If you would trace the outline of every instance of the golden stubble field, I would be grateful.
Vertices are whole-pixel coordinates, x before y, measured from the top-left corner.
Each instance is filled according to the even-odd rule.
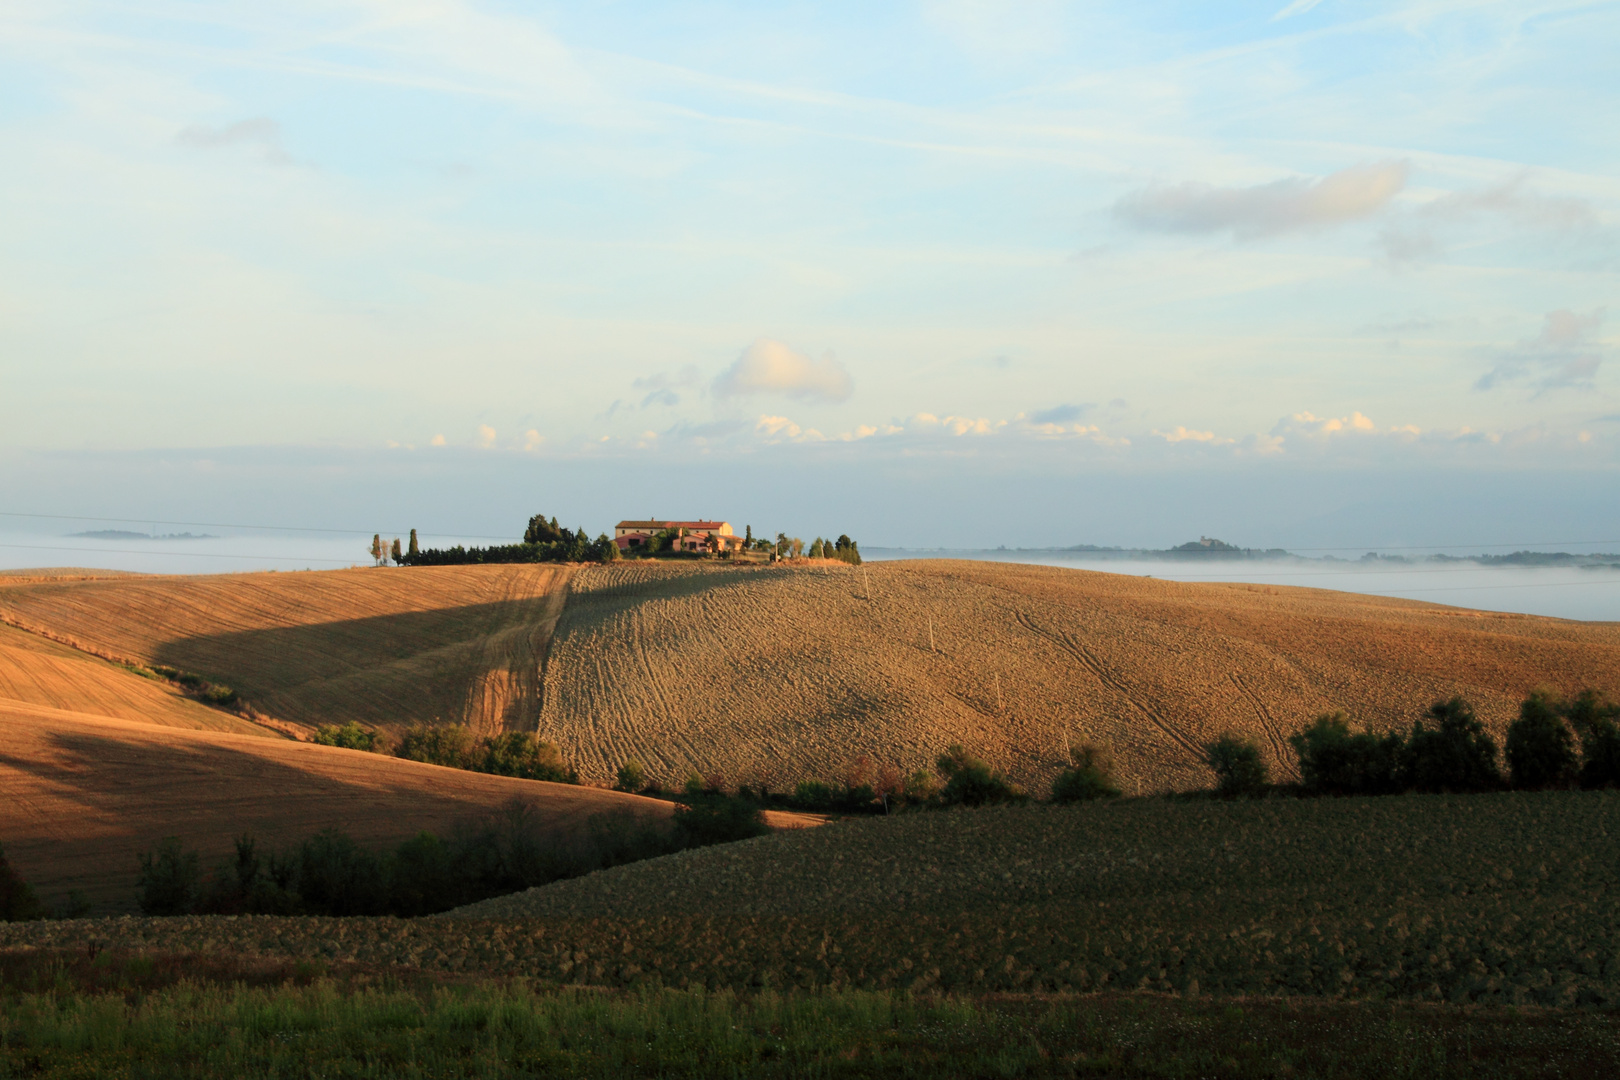
[[[552,566],[469,567],[182,576],[79,577],[68,575],[0,578],[0,621],[98,656],[169,665],[235,688],[251,708],[280,721],[306,725],[355,721],[397,732],[416,722],[466,722],[480,733],[535,729],[539,711],[540,671],[550,633],[561,610],[568,569]],[[37,704],[85,710],[85,700],[48,686],[10,695]],[[166,706],[124,718],[170,723],[179,714]],[[36,666],[38,680],[53,680],[43,659]],[[0,694],[4,693],[6,659],[0,650]]]
[[[560,837],[576,835],[591,814],[624,810],[661,819],[673,814],[669,803],[598,789],[493,776],[278,738],[161,726],[0,700],[0,838],[13,865],[48,903],[60,902],[70,890],[80,890],[98,911],[132,910],[138,868],[136,854],[171,834],[202,854],[205,868],[230,855],[233,838],[247,831],[270,848],[296,842],[327,828],[339,828],[367,846],[396,842],[424,829],[441,833],[498,811],[515,798],[531,804],[540,827]]]
[[[1319,712],[1343,708],[1361,723],[1405,726],[1433,699],[1462,693],[1499,736],[1531,687],[1620,689],[1620,624],[1580,623],[1309,589],[1178,583],[1068,569],[979,562],[932,560],[871,564],[861,570],[834,563],[746,568],[625,564],[576,574],[553,639],[539,728],[591,779],[607,779],[622,761],[636,757],[661,779],[677,780],[692,771],[783,788],[805,777],[835,777],[860,754],[909,768],[928,764],[946,744],[960,741],[1042,795],[1072,742],[1090,738],[1113,748],[1127,793],[1205,786],[1210,780],[1199,747],[1227,730],[1257,738],[1282,777],[1293,769],[1285,738]]]

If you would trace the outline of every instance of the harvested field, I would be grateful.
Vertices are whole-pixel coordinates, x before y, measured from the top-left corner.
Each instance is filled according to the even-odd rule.
[[[858,754],[910,768],[926,766],[947,743],[960,741],[1042,795],[1072,742],[1092,738],[1113,748],[1127,792],[1194,788],[1211,782],[1198,748],[1227,730],[1253,736],[1285,779],[1293,768],[1285,737],[1325,710],[1346,709],[1360,723],[1407,726],[1431,700],[1462,693],[1499,736],[1530,688],[1620,690],[1620,626],[1485,612],[1323,590],[1181,583],[1057,568],[959,561],[908,561],[853,568],[837,563],[751,568],[623,564],[576,575],[552,644],[540,727],[591,780],[607,779],[624,760],[638,758],[660,779],[677,782],[691,771],[782,788],[806,777],[833,778]]]
[[[251,707],[279,720],[308,725],[352,721],[396,731],[417,722],[466,722],[480,733],[535,729],[539,711],[540,670],[569,570],[554,566],[470,566],[403,571],[378,569],[198,576],[135,576],[104,580],[0,578],[0,619],[103,656],[169,665],[235,688]]]
[[[275,736],[271,731],[239,717],[189,699],[168,682],[143,677],[122,666],[10,626],[0,625],[0,708],[7,704],[30,705],[176,727]]]
[[[47,903],[60,901],[70,890],[80,890],[98,911],[133,911],[138,851],[171,834],[202,853],[205,867],[228,855],[234,837],[247,830],[272,847],[304,839],[322,829],[336,826],[368,846],[397,841],[422,830],[443,832],[519,798],[535,805],[540,823],[560,835],[577,833],[590,814],[621,809],[662,818],[673,813],[668,803],[596,789],[484,775],[359,752],[273,738],[162,727],[11,702],[0,702],[0,835],[10,861]]]

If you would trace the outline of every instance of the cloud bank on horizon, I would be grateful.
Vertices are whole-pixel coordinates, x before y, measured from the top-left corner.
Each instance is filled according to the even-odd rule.
[[[1347,468],[1616,470],[1620,463],[1614,311],[1620,302],[1620,150],[1607,131],[1620,103],[1608,44],[1620,38],[1620,4],[1552,0],[1539,7],[1362,2],[993,5],[973,0],[809,10],[741,4],[610,6],[290,0],[252,7],[11,5],[0,17],[0,228],[0,452],[55,453],[273,446],[333,457],[351,451],[670,461],[776,455],[788,470],[826,460],[897,460],[947,479],[963,460],[1043,472],[1291,462]]]

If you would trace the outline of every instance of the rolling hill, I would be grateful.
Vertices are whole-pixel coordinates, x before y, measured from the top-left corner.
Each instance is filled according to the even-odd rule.
[[[589,778],[601,778],[633,756],[661,777],[677,779],[691,771],[783,787],[804,776],[837,777],[859,754],[912,769],[927,764],[948,743],[961,742],[1042,793],[1071,742],[1090,738],[1113,748],[1128,792],[1204,786],[1210,779],[1199,748],[1226,730],[1254,736],[1282,774],[1293,766],[1285,737],[1324,710],[1345,709],[1360,723],[1407,726],[1431,700],[1462,693],[1499,734],[1531,687],[1620,689],[1620,625],[1573,622],[1310,589],[1179,583],[1070,569],[962,561],[907,561],[853,569],[839,563],[736,569],[623,564],[576,575],[552,641],[540,727]]]
[[[99,912],[130,910],[137,876],[136,853],[171,834],[201,852],[206,867],[228,856],[233,838],[246,830],[272,847],[302,839],[328,827],[338,827],[366,845],[397,841],[424,829],[442,832],[520,799],[533,805],[541,827],[559,836],[576,832],[590,814],[618,810],[666,818],[672,804],[598,789],[485,775],[284,739],[154,725],[0,699],[0,835],[10,861],[47,902],[58,902],[71,890],[80,890]]]
[[[468,567],[186,576],[135,576],[101,579],[0,579],[0,621],[106,657],[169,665],[233,687],[255,711],[300,726],[355,721],[395,732],[417,722],[465,722],[480,733],[534,729],[538,715],[540,670],[550,631],[560,610],[569,570],[553,566]]]
[[[937,560],[848,566],[833,561],[770,566],[628,563],[605,567],[497,566],[0,582],[0,619],[104,655],[169,664],[235,687],[260,714],[301,725],[353,720],[392,731],[433,719],[464,721],[477,731],[534,730],[558,744],[588,782],[606,783],[625,760],[640,759],[655,779],[677,784],[692,772],[782,789],[805,777],[836,778],[859,756],[909,769],[927,765],[947,743],[961,742],[1042,794],[1071,742],[1090,738],[1113,748],[1128,793],[1206,785],[1200,746],[1227,730],[1256,737],[1282,776],[1292,767],[1285,737],[1319,712],[1345,708],[1358,723],[1405,726],[1433,699],[1462,693],[1499,734],[1533,687],[1620,689],[1620,624],[1575,622],[1309,589],[1176,582],[1049,567]],[[33,691],[21,700],[97,713],[80,700]]]

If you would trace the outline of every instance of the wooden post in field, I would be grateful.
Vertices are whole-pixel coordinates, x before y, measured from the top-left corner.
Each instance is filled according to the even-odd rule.
[[[995,672],[994,675],[998,714],[1004,711],[1004,707],[999,679],[999,672]]]
[[[928,628],[930,647],[930,653],[938,652],[935,645],[931,615],[928,620]]]

